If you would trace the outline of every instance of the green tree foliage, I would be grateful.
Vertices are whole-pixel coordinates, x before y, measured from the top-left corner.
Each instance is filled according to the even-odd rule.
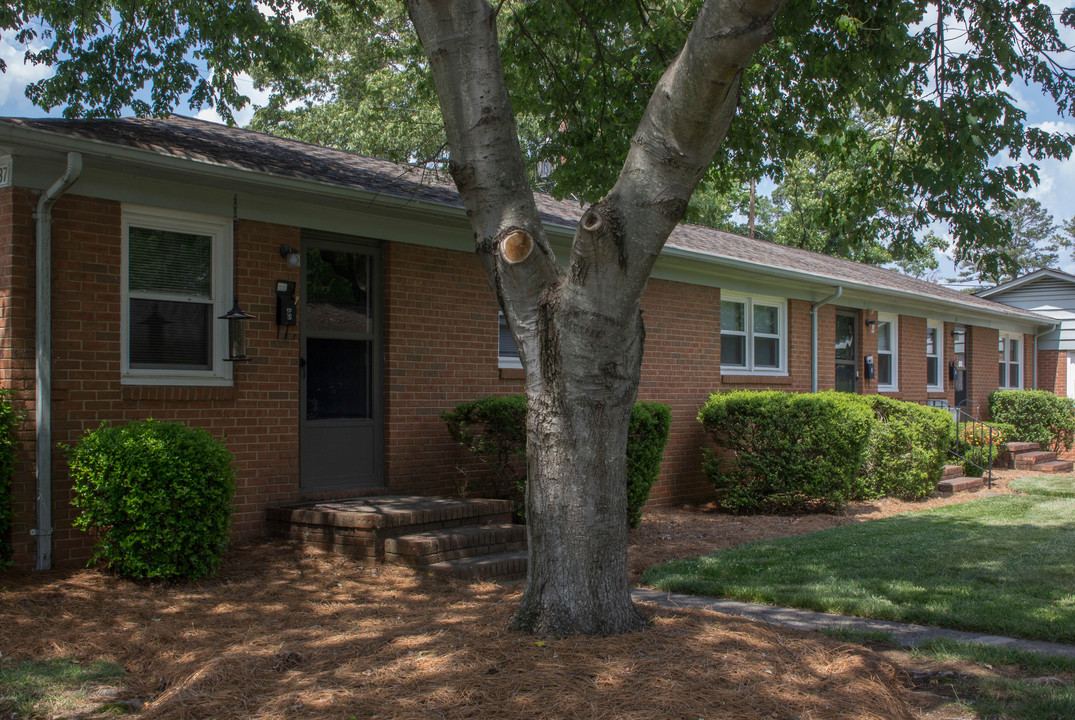
[[[1072,246],[1073,237],[1067,237],[1055,223],[1053,216],[1035,199],[1020,197],[996,209],[997,219],[1001,226],[1002,238],[1001,243],[979,256],[976,261],[959,266],[957,280],[961,282],[977,282],[987,285],[996,285],[1035,270],[1058,266],[1062,251]]]
[[[1037,182],[1037,161],[1070,156],[1073,137],[1030,126],[1006,88],[1021,81],[1042,89],[1062,115],[1070,111],[1075,80],[1063,61],[1067,52],[1048,4],[1018,0],[959,0],[939,4],[921,0],[884,0],[872,3],[789,3],[781,13],[774,39],[756,56],[744,77],[740,114],[699,194],[693,217],[711,223],[710,193],[722,194],[752,178],[771,177],[784,185],[785,203],[794,194],[796,158],[806,151],[841,190],[798,227],[799,241],[857,258],[917,262],[916,236],[933,221],[943,223],[957,242],[957,260],[972,266],[991,265],[1008,229],[996,213]],[[46,109],[64,104],[66,115],[165,114],[189,94],[192,107],[212,106],[225,117],[247,102],[235,85],[236,73],[252,69],[276,94],[255,125],[318,142],[403,160],[424,161],[443,157],[439,119],[423,59],[397,4],[362,0],[239,0],[230,3],[22,0],[0,9],[0,27],[32,45],[28,60],[52,67],[56,74],[27,88],[29,96]],[[530,161],[551,170],[548,187],[556,194],[595,200],[613,183],[647,99],[664,67],[679,49],[702,0],[676,0],[648,5],[629,0],[551,0],[500,3],[498,15],[506,70]],[[1060,13],[1063,25],[1075,26],[1075,8]],[[819,218],[838,229],[826,234],[817,229]],[[295,10],[313,15],[295,23]]]

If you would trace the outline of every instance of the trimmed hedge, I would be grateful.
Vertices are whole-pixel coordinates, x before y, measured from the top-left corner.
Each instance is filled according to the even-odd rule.
[[[231,454],[205,430],[150,419],[113,427],[106,424],[85,434],[75,446],[67,450],[74,484],[74,505],[82,510],[74,524],[98,536],[93,558],[121,575],[137,579],[200,578],[217,572],[228,543],[235,479]]]
[[[879,396],[860,396],[872,409],[875,420],[872,426],[863,464],[863,472],[870,482],[872,495],[876,497],[896,497],[906,500],[917,500],[930,496],[941,478],[949,446],[949,437],[953,424],[950,412],[940,408],[930,407]]]
[[[13,514],[11,482],[14,474],[15,458],[17,450],[17,440],[16,431],[22,417],[12,406],[12,393],[5,389],[0,389],[0,571],[10,566],[13,552],[9,536]]]
[[[499,397],[488,397],[458,404],[455,410],[441,414],[452,439],[480,458],[490,469],[491,492],[513,499],[516,519],[525,520],[526,458],[526,397],[522,394]],[[639,527],[641,512],[658,477],[664,449],[667,443],[671,420],[671,410],[663,404],[638,402],[633,408],[628,430],[627,458],[627,519],[630,527]]]
[[[732,513],[830,511],[837,510],[849,500],[867,494],[867,485],[859,472],[874,416],[869,407],[855,396],[831,391],[813,394],[772,391],[734,391],[712,395],[699,411],[698,420],[717,443],[730,453],[726,459],[708,452],[704,468],[716,487],[720,507]]]
[[[952,420],[946,411],[878,396],[861,396],[829,391],[814,394],[771,391],[737,391],[712,395],[699,412],[698,420],[725,453],[719,456],[708,450],[704,469],[716,487],[719,507],[732,513],[836,511],[850,500],[889,495],[913,500],[930,495],[940,478],[947,451]]]
[[[1075,403],[1072,399],[1059,397],[1045,390],[998,390],[989,395],[990,417],[997,422],[1009,424],[1015,428],[1016,437],[1008,439],[1038,443],[1045,449],[1060,452],[1071,448],[1075,439]]]

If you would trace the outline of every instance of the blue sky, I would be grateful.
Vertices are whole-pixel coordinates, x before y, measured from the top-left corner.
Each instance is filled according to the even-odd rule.
[[[0,115],[30,117],[60,116],[60,108],[47,113],[26,100],[24,89],[27,84],[44,76],[47,71],[23,64],[23,50],[14,46],[7,38],[0,38],[0,55],[7,63],[8,71],[0,76]],[[1058,223],[1075,216],[1075,157],[1065,161],[1049,160],[1039,163],[1040,185],[1028,194],[1050,211]],[[1052,100],[1033,87],[1015,86],[1009,88],[1009,92],[1026,112],[1029,123],[1053,132],[1075,133],[1075,118],[1058,116]],[[267,96],[256,88],[247,77],[240,82],[240,89],[256,103],[265,103]],[[933,275],[934,279],[942,280],[955,274],[951,260],[944,256],[939,256],[940,267]],[[220,118],[211,110],[193,111],[185,107],[176,109],[181,114],[194,115],[202,119],[220,122]],[[249,106],[235,115],[240,126],[250,121],[254,109]],[[1056,14],[1073,3],[1066,0],[1046,0]],[[1061,258],[1061,268],[1069,272],[1075,272],[1075,258],[1069,255]],[[1075,46],[1075,31],[1066,28],[1061,31],[1069,46]],[[1069,53],[1069,57],[1063,59],[1067,65],[1075,65],[1075,53]],[[943,230],[938,227],[937,231],[943,236]]]

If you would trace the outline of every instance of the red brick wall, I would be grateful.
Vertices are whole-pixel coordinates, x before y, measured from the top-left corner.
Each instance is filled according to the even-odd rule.
[[[33,340],[35,335],[34,294],[35,239],[32,218],[37,199],[25,189],[0,188],[0,386],[13,391],[15,407],[26,416],[19,433],[20,447],[16,460],[16,474],[12,482],[14,516],[11,531],[11,539],[17,563],[30,564],[34,546],[30,532],[36,525],[35,482],[33,470],[34,454],[34,399],[35,353]]]
[[[243,307],[257,317],[247,325],[249,363],[236,363],[234,387],[125,386],[120,384],[120,306],[121,210],[119,203],[64,195],[54,207],[53,222],[53,438],[56,443],[75,443],[82,433],[106,421],[117,423],[145,417],[178,421],[205,428],[226,445],[235,457],[238,483],[233,520],[234,534],[243,539],[263,534],[265,504],[297,497],[298,341],[294,332],[288,340],[276,339],[274,279],[299,279],[277,254],[280,243],[298,244],[298,229],[243,221],[236,222],[234,242],[238,269],[235,287]],[[61,565],[83,560],[88,554],[87,537],[73,529],[70,484],[62,452],[53,452],[54,562]],[[34,524],[34,471],[32,453],[27,451],[17,467],[15,543],[17,563],[27,565],[34,547],[28,531]],[[5,332],[18,347],[34,348],[32,307],[27,321],[5,325]],[[24,292],[32,296],[33,267],[26,257],[15,263]],[[5,244],[4,252],[33,250],[32,240]],[[30,228],[28,204],[24,202],[14,227]],[[20,392],[26,407],[32,411],[32,380]],[[32,356],[26,363],[32,379]]]
[[[300,279],[278,254],[280,244],[300,245],[300,229],[244,220],[235,222],[236,290],[242,306],[257,317],[247,325],[249,363],[236,364],[233,388],[120,385],[121,208],[118,203],[67,195],[56,204],[53,224],[54,441],[69,444],[105,420],[115,423],[151,416],[206,428],[233,452],[239,476],[234,527],[239,538],[260,537],[266,504],[298,499],[299,345],[297,328],[282,340],[275,324],[274,281]],[[458,481],[476,470],[473,459],[449,439],[439,415],[461,401],[522,391],[521,371],[497,369],[497,307],[476,257],[472,254],[390,242],[384,247],[385,469],[388,493],[454,493]],[[647,335],[639,398],[669,404],[673,414],[672,435],[652,502],[666,504],[705,496],[710,488],[700,470],[703,435],[696,411],[713,390],[750,389],[811,390],[810,302],[788,300],[788,377],[720,375],[720,290],[653,279],[642,301]],[[12,535],[19,565],[32,564],[35,497],[32,435],[34,348],[33,192],[0,190],[0,381],[17,392],[19,407],[28,413],[14,487],[16,517]],[[59,564],[81,561],[88,554],[88,539],[71,528],[70,484],[61,452],[54,452],[54,561]],[[924,319],[900,316],[899,398],[924,400]],[[996,330],[971,329],[971,402],[981,404],[996,384]],[[833,388],[835,305],[818,310],[818,389]],[[874,313],[859,312],[860,354],[876,354],[876,337],[863,322]],[[861,384],[862,392],[876,392],[876,379]],[[946,360],[952,356],[946,331]]]
[[[1061,397],[1065,397],[1067,393],[1067,351],[1039,350],[1037,362],[1037,389],[1047,390]],[[1033,382],[1032,376],[1029,383]]]
[[[988,415],[988,395],[997,389],[998,377],[998,330],[976,326],[968,326],[966,338],[968,412],[980,419],[986,419]]]

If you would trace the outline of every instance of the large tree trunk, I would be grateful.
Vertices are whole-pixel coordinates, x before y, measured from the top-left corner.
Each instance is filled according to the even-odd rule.
[[[560,268],[547,242],[526,173],[500,63],[495,12],[486,0],[408,0],[410,15],[431,63],[451,151],[451,171],[475,231],[477,250],[515,338],[526,373],[528,454],[527,518],[530,560],[526,593],[512,623],[517,629],[550,635],[620,633],[640,628],[644,621],[631,603],[628,584],[625,451],[628,424],[639,382],[644,334],[639,303],[653,264],[727,131],[735,111],[740,75],[752,52],[770,36],[772,19],[783,0],[707,0],[684,47],[663,76],[646,109],[619,180],[606,198],[586,209],[576,230],[568,271]]]
[[[544,345],[538,369],[528,373],[527,530],[530,554],[526,592],[511,624],[514,628],[543,635],[614,634],[639,629],[644,621],[630,600],[627,569],[626,450],[628,423],[637,392],[644,334],[640,314],[635,307],[632,322],[622,322],[569,304],[571,299],[556,297],[541,328]]]

